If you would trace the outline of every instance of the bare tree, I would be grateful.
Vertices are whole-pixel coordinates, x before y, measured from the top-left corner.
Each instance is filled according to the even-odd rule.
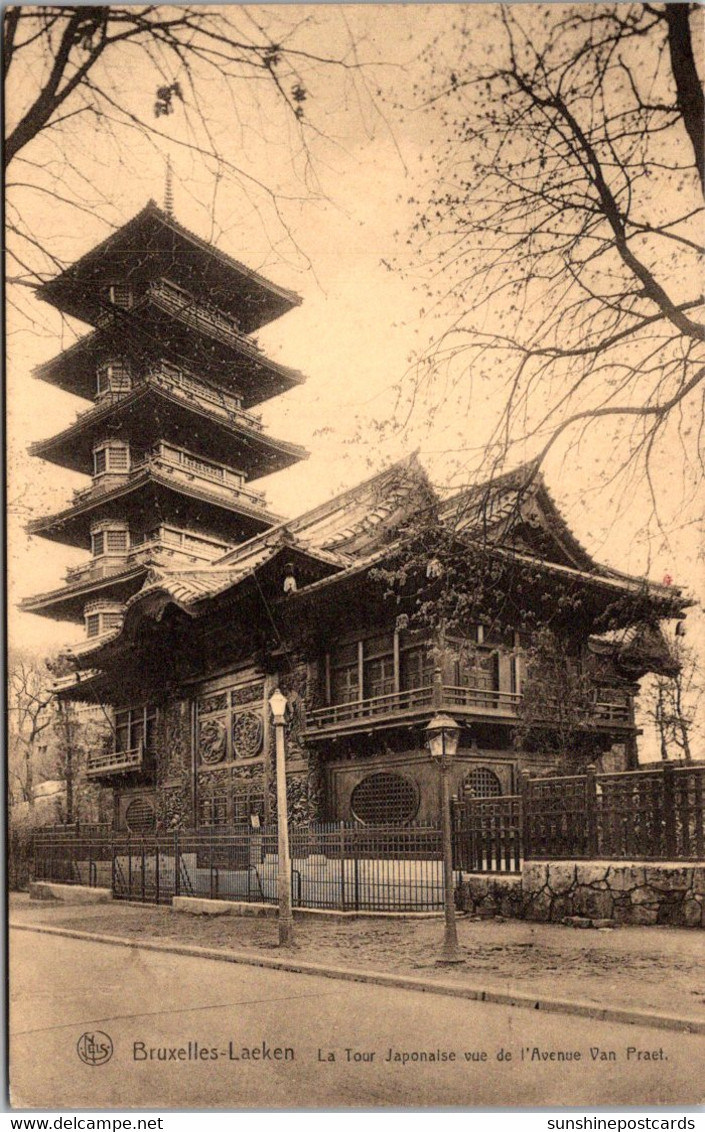
[[[326,85],[336,82],[334,101],[349,94],[365,114],[375,103],[354,37],[343,14],[221,5],[16,6],[6,9],[3,52],[7,127],[5,155],[11,281],[30,286],[63,265],[32,225],[37,205],[61,204],[78,219],[99,209],[109,217],[120,201],[97,185],[96,171],[106,150],[110,156],[113,186],[118,162],[124,165],[123,176],[138,168],[146,144],[161,154],[185,151],[210,172],[214,192],[229,177],[249,199],[252,212],[267,209],[273,244],[292,236],[283,219],[278,163],[272,163],[272,178],[265,184],[252,170],[247,159],[248,144],[257,144],[263,136],[274,136],[280,153],[283,140],[288,146],[287,162],[297,167],[306,195],[316,195],[317,184],[310,145],[319,138],[330,140],[326,127]],[[334,45],[329,53],[317,46],[317,27],[335,22]],[[179,127],[169,128],[172,114]]]
[[[16,660],[10,667],[8,686],[9,741],[8,766],[9,789],[12,795],[32,806],[35,800],[35,784],[37,775],[42,769],[41,762],[46,753],[46,744],[41,742],[54,722],[53,704],[54,698],[48,686],[47,674],[41,665],[28,659],[22,658]]]
[[[675,756],[689,762],[693,759],[692,742],[699,730],[698,721],[698,711],[704,689],[698,656],[693,649],[686,646],[679,637],[671,646],[676,667],[672,674],[655,677],[646,697],[645,710],[646,717],[655,728],[658,737],[661,759],[668,760]]]
[[[424,390],[432,403],[456,393],[471,401],[483,387],[497,393],[498,413],[477,452],[465,451],[464,461],[482,460],[493,469],[528,453],[542,459],[560,439],[564,450],[585,435],[613,441],[604,481],[639,467],[649,478],[654,506],[659,496],[651,466],[664,440],[681,437],[684,466],[701,475],[705,365],[701,256],[702,250],[705,114],[696,50],[703,32],[703,9],[693,4],[517,5],[516,7],[461,10],[450,47],[447,39],[429,49],[427,74],[416,90],[424,110],[438,121],[429,196],[421,199],[412,244],[414,271],[425,281],[428,313],[442,320],[431,349],[416,361],[411,372],[414,398]]]
[[[525,676],[522,699],[518,709],[519,721],[515,734],[515,742],[519,748],[556,752],[568,774],[576,769],[576,757],[583,756],[583,762],[590,762],[598,748],[595,743],[594,710],[596,683],[594,675],[585,670],[580,653],[567,638],[559,636],[545,626],[533,632],[530,642],[523,649]]]

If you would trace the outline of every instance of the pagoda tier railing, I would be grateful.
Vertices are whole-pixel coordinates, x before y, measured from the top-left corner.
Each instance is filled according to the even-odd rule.
[[[264,427],[258,414],[243,410],[238,396],[202,382],[191,372],[168,364],[154,363],[147,368],[145,372],[134,377],[131,388],[119,391],[108,390],[97,395],[94,404],[76,414],[76,421],[86,422],[99,410],[103,410],[105,406],[117,404],[149,384],[157,385],[205,408],[229,422],[257,432],[264,432]]]
[[[350,731],[358,723],[431,711],[433,707],[433,687],[427,686],[341,703],[332,704],[307,713],[307,730],[310,735],[344,727]],[[482,687],[443,685],[441,707],[445,711],[456,711],[510,718],[516,718],[522,697],[520,693]],[[614,702],[606,697],[610,690],[598,689],[587,716],[591,722],[603,725],[615,724],[629,725],[631,721],[630,701]]]
[[[159,364],[149,367],[144,376],[144,381],[153,381],[167,389],[174,390],[218,413],[229,420],[259,432],[263,432],[263,425],[259,416],[242,409],[239,398],[234,395],[204,384],[188,372],[174,367]]]
[[[87,756],[86,777],[98,777],[110,774],[137,771],[142,769],[143,761],[143,748],[141,743],[134,748],[123,751],[89,751]]]
[[[74,492],[73,504],[86,502],[115,489],[119,485],[128,483],[146,470],[166,471],[169,475],[191,482],[197,481],[207,485],[208,490],[230,501],[240,499],[250,507],[266,508],[265,494],[244,487],[242,475],[221,464],[203,458],[187,450],[160,441],[150,451],[139,453],[131,452],[129,470],[123,473],[111,473],[97,477],[89,487]]]
[[[116,574],[120,574],[147,561],[159,563],[165,561],[187,564],[215,561],[232,548],[232,544],[224,544],[177,528],[159,527],[157,533],[145,536],[124,555],[104,556],[90,560],[66,571],[65,578],[68,583],[104,578]]]
[[[253,355],[263,356],[263,352],[254,340],[245,335],[240,331],[236,322],[214,306],[196,298],[172,282],[161,279],[150,283],[147,289],[147,298],[154,300],[169,312],[194,329],[215,335],[228,343]]]

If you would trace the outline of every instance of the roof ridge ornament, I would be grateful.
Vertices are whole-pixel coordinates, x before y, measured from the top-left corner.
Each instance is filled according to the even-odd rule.
[[[173,219],[174,215],[173,173],[173,169],[170,154],[166,161],[165,187],[164,204],[164,209],[167,215]]]

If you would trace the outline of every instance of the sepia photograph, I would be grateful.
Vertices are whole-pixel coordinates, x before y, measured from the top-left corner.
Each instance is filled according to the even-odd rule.
[[[705,1103],[705,623],[704,480],[705,9],[693,3],[12,5],[3,8],[5,231],[8,1079],[12,1111],[198,1112],[384,1109],[685,1109]]]

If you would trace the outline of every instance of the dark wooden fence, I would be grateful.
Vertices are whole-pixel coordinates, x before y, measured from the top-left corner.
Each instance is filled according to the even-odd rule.
[[[705,856],[705,829],[703,799],[705,791],[705,765],[662,763],[628,772],[601,774],[591,767],[585,774],[522,780],[520,794],[489,799],[466,799],[454,805],[454,835],[459,866],[468,872],[520,872],[523,859],[702,860]]]
[[[467,872],[491,872],[520,873],[523,854],[522,796],[503,796],[483,799],[470,799],[454,805],[454,823],[453,836],[456,867]]]
[[[529,780],[523,793],[525,857],[535,859],[580,858],[662,860],[702,860],[705,848],[703,797],[705,782],[705,766],[680,765],[665,763],[629,772],[599,774],[590,768],[586,774],[571,777]]]

